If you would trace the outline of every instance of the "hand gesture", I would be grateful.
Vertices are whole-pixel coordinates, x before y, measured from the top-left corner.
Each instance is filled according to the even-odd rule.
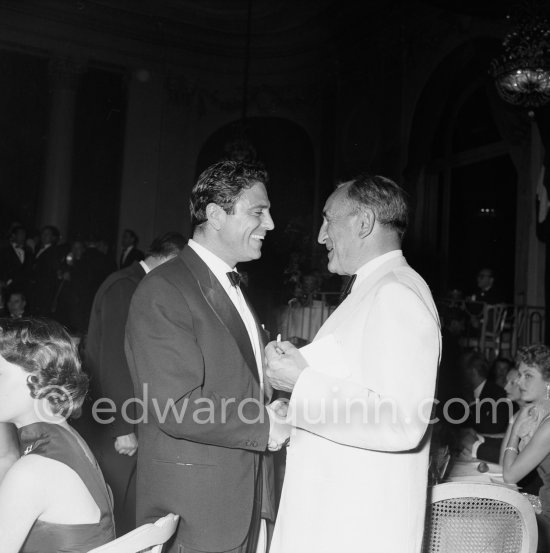
[[[267,367],[266,372],[269,381],[274,388],[283,391],[292,392],[293,388],[301,373],[307,366],[307,362],[297,348],[287,341],[282,342],[271,342],[266,346],[265,353],[265,358]]]
[[[268,451],[278,451],[283,445],[287,445],[288,441],[289,441],[292,428],[290,424],[286,421],[286,417],[288,408],[288,400],[284,399],[279,399],[267,406],[267,411],[269,416],[270,426],[268,445]]]
[[[537,413],[534,406],[528,404],[521,409],[517,416],[512,429],[512,435],[522,438],[533,434],[534,430],[536,429],[537,419]]]
[[[119,436],[115,439],[114,446],[115,449],[119,454],[124,455],[132,456],[136,453],[138,446],[138,442],[135,433],[131,433],[127,435]]]

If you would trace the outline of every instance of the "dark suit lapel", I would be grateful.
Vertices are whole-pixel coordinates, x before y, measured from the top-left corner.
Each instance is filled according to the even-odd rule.
[[[234,338],[240,350],[256,381],[259,382],[256,360],[247,329],[239,313],[228,295],[215,276],[204,262],[190,247],[186,246],[180,255],[197,280],[202,294],[220,321]]]

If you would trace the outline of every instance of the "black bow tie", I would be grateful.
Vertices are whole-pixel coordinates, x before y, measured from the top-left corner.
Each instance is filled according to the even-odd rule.
[[[232,286],[239,287],[240,287],[241,281],[241,275],[236,271],[231,271],[226,273],[230,281]]]
[[[351,292],[352,288],[357,276],[357,274],[355,274],[351,276],[350,277],[346,285],[346,286],[340,296],[340,302],[342,302]]]

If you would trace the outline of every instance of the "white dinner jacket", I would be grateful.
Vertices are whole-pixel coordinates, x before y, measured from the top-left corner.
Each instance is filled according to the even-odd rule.
[[[304,348],[304,355],[310,364],[300,376],[292,394],[289,413],[295,427],[287,454],[287,465],[282,498],[270,553],[332,553],[336,551],[386,553],[417,553],[421,546],[426,496],[429,440],[428,423],[435,387],[441,344],[438,315],[429,289],[421,277],[409,267],[402,255],[385,262],[357,286],[325,323],[309,348]]]

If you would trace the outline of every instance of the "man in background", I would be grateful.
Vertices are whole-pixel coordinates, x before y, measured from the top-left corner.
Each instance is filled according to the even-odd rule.
[[[54,298],[59,284],[58,277],[58,271],[61,265],[63,258],[63,254],[59,249],[57,245],[60,237],[60,232],[55,226],[47,225],[42,228],[40,235],[40,242],[33,261],[31,277],[31,305],[33,313],[39,316],[46,317],[51,317]]]
[[[133,385],[124,351],[124,333],[131,299],[139,283],[147,273],[176,256],[185,246],[186,240],[179,232],[169,232],[153,240],[146,258],[112,274],[103,282],[95,296],[91,313],[85,350],[86,365],[91,377],[91,391],[93,400],[111,400],[114,405],[114,412],[98,416],[91,422],[93,430],[87,437],[105,477],[113,492],[114,498],[114,511],[117,534],[121,535],[135,528],[135,482],[136,452],[138,444],[134,423],[136,413],[130,408],[123,410],[124,402],[134,397]],[[110,424],[102,424],[100,420],[113,419]],[[108,406],[102,402],[102,408]]]
[[[137,248],[138,240],[137,234],[132,229],[125,229],[122,235],[122,251],[119,263],[119,267],[122,269],[131,265],[136,261],[140,261],[144,259],[144,255],[142,251]]]
[[[26,293],[28,289],[33,252],[26,244],[26,231],[24,227],[20,225],[14,225],[9,232],[8,243],[0,249],[0,280],[6,286],[22,291]]]

